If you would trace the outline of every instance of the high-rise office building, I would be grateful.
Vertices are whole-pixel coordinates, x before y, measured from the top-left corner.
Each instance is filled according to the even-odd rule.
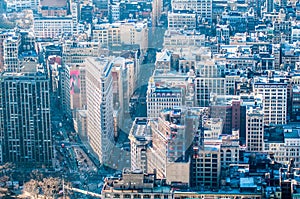
[[[199,187],[208,188],[215,188],[219,187],[219,182],[221,170],[221,161],[220,146],[216,145],[205,145],[203,149],[198,151],[193,155],[191,163],[191,185],[192,187],[201,188]]]
[[[286,83],[282,80],[270,78],[260,78],[262,79],[257,79],[254,84],[254,93],[257,94],[261,94],[264,99],[263,103],[264,115],[264,120],[265,124],[286,124],[287,118],[287,83]]]
[[[4,162],[13,162],[18,165],[41,167],[51,167],[52,165],[53,152],[50,113],[50,88],[48,76],[43,71],[43,67],[37,67],[37,64],[28,62],[23,68],[21,72],[5,72],[1,74],[0,81],[0,138]]]
[[[60,108],[65,116],[66,117],[71,118],[72,114],[70,104],[71,100],[70,99],[70,90],[74,88],[70,88],[70,70],[68,66],[64,65],[63,66],[59,68],[59,81],[58,94],[60,101]]]
[[[12,32],[4,31],[0,33],[0,69],[3,70],[4,68],[4,41],[12,35],[10,34],[14,34]]]
[[[293,86],[292,101],[292,108],[291,119],[294,121],[299,121],[300,119],[300,86],[296,85]]]
[[[194,137],[199,134],[201,124],[200,121],[201,109],[191,108],[186,109],[180,108],[176,108],[172,109],[166,109],[161,111],[158,120],[150,120],[150,124],[152,132],[152,145],[149,150],[148,157],[148,172],[152,170],[156,169],[158,176],[165,178],[170,183],[175,181],[189,184],[189,176],[190,160],[191,150],[194,144]]]
[[[94,27],[92,31],[92,41],[97,42],[98,42],[102,49],[103,48],[107,48],[112,49],[112,47],[115,47],[123,45],[123,44],[128,45],[139,45],[139,47],[144,53],[148,48],[148,27],[147,23],[143,22],[131,23],[133,22],[126,22],[124,23],[116,23],[108,24],[110,23],[98,24],[94,25]]]
[[[197,18],[195,13],[177,13],[169,12],[168,15],[168,30],[184,29],[185,30],[192,30],[196,29],[197,25]]]
[[[198,18],[198,22],[207,21],[211,22],[212,20],[212,0],[173,0],[172,3],[172,11],[174,12],[178,12],[183,13],[181,12],[187,11],[191,12],[191,11],[196,13]]]
[[[111,61],[103,56],[104,57],[98,58],[88,58],[85,63],[86,73],[86,87],[87,109],[87,114],[88,118],[87,123],[87,129],[88,141],[90,145],[94,151],[98,156],[101,163],[107,163],[109,160],[112,146],[114,142],[114,135],[113,104],[113,80],[111,70],[112,72],[112,65]]]
[[[202,61],[197,64],[196,72],[197,78],[196,76],[195,80],[196,100],[198,104],[198,106],[202,107],[206,107],[210,105],[209,104],[211,94],[224,95],[226,91],[226,80],[223,76],[224,70],[224,64],[222,63],[217,63],[214,61]]]
[[[147,148],[151,141],[151,134],[149,126],[147,120],[147,118],[136,118],[134,121],[128,137],[130,141],[131,151],[131,169],[134,170],[142,170],[145,174],[147,171]]]
[[[183,54],[184,50],[183,48],[189,47],[187,48],[191,51],[191,47],[200,46],[204,46],[205,40],[205,35],[201,34],[199,33],[201,32],[193,31],[171,30],[166,30],[164,36],[164,40],[163,47],[166,49],[172,50],[174,49],[179,49],[180,55]],[[173,54],[174,52],[175,54],[176,50],[174,50]],[[205,48],[203,47],[202,47],[201,50]],[[200,47],[199,50],[200,52]]]
[[[69,10],[69,4],[73,1],[61,0],[41,0],[39,3],[39,13],[43,16],[47,17],[48,16],[56,16],[58,17],[65,16],[68,14]]]
[[[246,146],[248,151],[258,152],[262,152],[264,149],[264,114],[261,108],[256,107],[258,108],[249,107],[246,114]]]
[[[65,40],[62,46],[62,53],[63,63],[70,66],[82,64],[87,57],[96,57],[100,56],[100,50],[99,43],[97,42],[83,42],[71,40]]]
[[[38,38],[56,38],[62,35],[63,34],[73,34],[74,29],[73,24],[74,26],[73,16],[69,15],[62,17],[51,16],[47,17],[38,16],[34,17],[33,25],[34,29],[35,35]]]
[[[136,69],[134,62],[132,59],[127,59],[122,57],[118,57],[113,60],[113,67],[112,72],[114,83],[114,103],[119,103],[119,105],[124,113],[128,113],[130,111],[128,110],[130,97],[134,94],[135,86],[137,80],[135,75]]]
[[[30,9],[36,11],[37,11],[40,3],[40,0],[21,0],[23,1],[15,0],[4,0],[6,6],[6,12],[20,12],[24,10]]]
[[[80,13],[79,3],[74,1],[71,1],[70,4],[70,8],[73,24],[73,33],[77,33],[77,26],[79,19],[79,11]]]
[[[216,29],[217,41],[218,43],[223,44],[229,45],[230,39],[230,29],[228,25],[217,25]]]
[[[262,103],[263,103],[261,95],[247,94],[241,94],[240,96],[232,95],[215,95],[211,97],[210,114],[210,118],[221,118],[223,121],[223,125],[222,134],[232,134],[236,131],[239,131],[239,137],[240,143],[245,144],[246,138],[246,115],[247,107],[252,106],[257,106],[262,107]]]
[[[179,107],[184,105],[183,98],[184,100],[184,89],[177,87],[155,87],[153,84],[148,87],[147,94],[147,117],[149,118],[153,118],[158,117],[161,110],[168,108]]]
[[[167,73],[163,70],[155,70],[152,76],[149,81],[147,93],[147,117],[150,118],[158,117],[161,110],[168,108],[179,107],[184,106],[189,107],[193,107],[195,103],[194,86],[192,78],[189,74],[185,74],[170,72]]]
[[[6,71],[15,72],[19,72],[21,71],[21,67],[23,67],[23,62],[25,63],[29,59],[37,59],[35,40],[34,34],[32,32],[21,30],[23,31],[4,31],[0,33],[1,37],[0,41],[1,45],[0,49],[1,51],[0,56],[2,69]]]
[[[4,70],[9,71],[16,72],[20,71],[20,65],[19,54],[21,43],[21,39],[20,35],[16,34],[12,36],[7,38],[3,43],[3,52],[4,66]]]

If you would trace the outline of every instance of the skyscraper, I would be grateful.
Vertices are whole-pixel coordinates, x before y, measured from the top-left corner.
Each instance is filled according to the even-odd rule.
[[[114,141],[114,135],[113,104],[113,92],[112,88],[113,80],[111,70],[112,72],[112,64],[108,58],[103,57],[99,58],[88,58],[85,63],[86,71],[86,90],[88,119],[87,122],[87,129],[88,141],[90,145],[94,151],[98,156],[101,163],[107,163],[109,160],[111,151]]]
[[[18,165],[40,167],[44,166],[48,167],[52,166],[53,151],[52,142],[50,111],[50,91],[49,80],[42,68],[38,67],[36,63],[32,63],[28,62],[23,68],[21,72],[5,72],[0,75],[0,140],[2,149],[3,161],[6,162],[13,162]]]

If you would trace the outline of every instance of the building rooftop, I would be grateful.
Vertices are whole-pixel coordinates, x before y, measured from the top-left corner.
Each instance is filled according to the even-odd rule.
[[[216,145],[205,145],[204,147],[204,151],[207,152],[218,152],[220,150],[220,146]]]
[[[174,195],[179,194],[189,194],[194,195],[192,194],[199,195],[207,194],[220,195],[231,195],[236,196],[237,194],[240,195],[250,195],[248,196],[255,195],[259,196],[261,195],[260,193],[256,193],[251,191],[240,191],[239,189],[235,189],[229,188],[231,189],[220,189],[217,191],[211,191],[207,190],[203,191],[197,191],[193,192],[181,190],[179,191],[174,191]]]
[[[205,39],[205,35],[195,30],[175,30],[171,29],[173,30],[166,30],[164,36],[165,37],[180,36],[196,36],[201,37],[204,41]]]
[[[142,29],[147,28],[147,23],[146,23],[143,21],[137,21],[139,22],[132,21],[134,22],[126,21],[123,21],[119,22],[111,23],[95,24],[94,26],[94,30],[105,30],[111,28],[120,28],[122,26],[134,26],[137,31],[141,31]]]
[[[284,131],[284,138],[287,139],[293,138],[298,139],[300,138],[300,129],[292,129],[290,132],[290,130],[288,131]]]
[[[157,52],[156,61],[156,62],[161,61],[170,61],[171,57],[171,53],[167,50],[163,50],[162,52]]]
[[[243,188],[255,188],[258,186],[254,183],[254,179],[253,177],[249,177],[247,178],[240,178],[240,187]]]
[[[41,6],[56,7],[66,7],[67,5],[67,0],[40,0],[40,4]]]
[[[154,76],[152,76],[155,82],[159,80],[163,80],[172,79],[172,80],[176,79],[183,80],[189,77],[188,76],[187,74],[180,73],[176,71],[167,71],[167,72],[160,70],[154,70],[153,75]]]
[[[147,132],[147,118],[136,118],[133,123],[132,127],[130,131],[130,133],[134,136],[139,139],[142,139],[146,140],[146,136],[150,136],[149,135]]]
[[[112,192],[116,193],[120,192],[124,193],[128,192],[129,193],[165,193],[167,194],[171,192],[171,187],[164,184],[162,180],[158,179],[156,179],[156,174],[144,174],[141,170],[131,171],[127,169],[123,169],[122,177],[110,177],[105,179],[105,184],[103,187],[102,192]]]
[[[283,77],[276,77],[268,78],[270,77],[259,76],[261,77],[256,77],[254,80],[254,84],[257,85],[262,85],[269,84],[276,85],[280,85],[284,86],[288,84],[286,83],[287,79]]]
[[[45,75],[43,66],[38,64],[34,62],[27,62],[29,63],[24,63],[22,68],[20,72],[10,72],[6,71],[2,73],[2,77],[4,77],[14,79],[19,79],[23,78],[27,79],[27,78],[31,79],[35,79],[36,77],[40,77],[43,79],[47,78],[46,73]]]
[[[182,88],[172,87],[156,87],[155,91],[153,92],[156,93],[166,93],[166,97],[175,95],[176,93],[181,94],[182,92]],[[160,96],[164,97],[163,95]],[[159,97],[158,95],[157,97]]]
[[[87,62],[95,66],[103,75],[107,76],[111,70],[112,68],[112,66],[111,57],[108,57],[102,56],[100,57],[90,57],[86,59],[86,63]]]
[[[261,95],[247,94],[242,94],[240,95],[212,95],[211,98],[211,104],[215,106],[219,106],[232,105],[233,102],[236,101],[241,101],[241,105],[246,106],[261,106],[262,104],[262,97]]]
[[[266,140],[265,141],[267,140],[267,142],[278,143],[284,143],[284,135],[282,126],[265,126],[264,131],[264,135],[266,136],[264,136]]]
[[[262,114],[264,113],[262,108],[260,107],[256,107],[250,106],[248,107],[247,108],[247,114],[255,115],[260,116],[264,115]]]
[[[48,20],[46,21],[54,20],[61,21],[66,20],[70,21],[68,20],[72,20],[72,16],[71,15],[65,16],[49,16],[35,15],[34,18],[34,22],[38,21],[39,20]]]
[[[294,85],[293,88],[293,93],[299,93],[300,91],[300,85]]]

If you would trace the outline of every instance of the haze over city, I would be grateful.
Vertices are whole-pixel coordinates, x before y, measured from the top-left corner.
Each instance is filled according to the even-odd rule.
[[[0,0],[0,198],[16,198],[79,199],[100,198],[104,199],[121,198],[181,199],[192,198],[217,199],[300,199],[300,0],[96,0]]]

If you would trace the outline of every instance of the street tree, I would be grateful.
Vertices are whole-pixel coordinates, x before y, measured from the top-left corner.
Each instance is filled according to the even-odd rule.
[[[59,178],[55,178],[52,177],[48,178],[44,178],[41,184],[41,189],[43,193],[43,195],[47,198],[55,197],[59,192],[61,190],[62,184],[61,179]]]
[[[36,180],[32,179],[30,181],[25,183],[24,186],[24,191],[25,191],[31,194],[34,198],[38,198],[40,187],[40,182]]]
[[[6,186],[8,181],[11,180],[11,176],[12,172],[15,167],[16,166],[12,163],[6,163],[2,165],[0,165],[0,183],[1,181],[0,187]]]
[[[44,177],[43,173],[36,169],[34,170],[30,173],[31,180],[32,179],[34,179],[38,181],[42,181]]]

